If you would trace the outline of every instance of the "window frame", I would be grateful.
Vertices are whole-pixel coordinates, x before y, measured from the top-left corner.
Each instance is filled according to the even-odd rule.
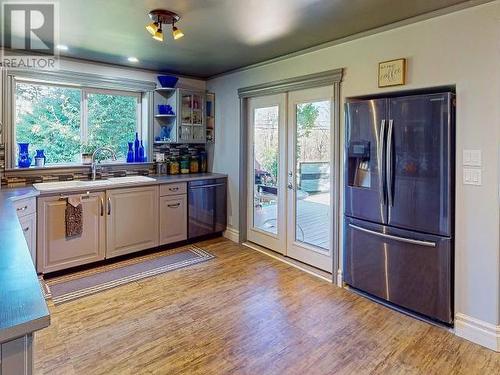
[[[145,140],[146,154],[151,161],[152,149],[152,143],[148,141],[148,134],[150,134],[153,114],[153,91],[156,87],[156,82],[146,81],[67,71],[43,71],[12,69],[2,69],[2,79],[3,83],[1,95],[5,98],[1,104],[0,140],[3,140],[5,153],[5,170],[19,169],[16,164],[16,131],[15,127],[16,115],[16,87],[17,83],[73,88],[81,90],[81,109],[80,118],[81,128],[87,127],[86,110],[83,105],[86,104],[85,93],[112,94],[137,97],[137,130],[141,138]],[[85,166],[81,163],[74,162],[59,164],[50,164],[44,167],[45,169],[65,167],[71,168]]]

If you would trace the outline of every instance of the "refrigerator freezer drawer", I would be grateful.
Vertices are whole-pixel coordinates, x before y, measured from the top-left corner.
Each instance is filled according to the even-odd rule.
[[[346,218],[346,229],[344,261],[344,281],[349,285],[400,306],[448,324],[453,323],[452,292],[452,238],[429,235],[397,229],[350,218]]]

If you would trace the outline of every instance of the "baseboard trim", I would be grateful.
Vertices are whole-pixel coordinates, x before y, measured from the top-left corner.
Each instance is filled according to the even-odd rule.
[[[231,227],[227,227],[223,234],[224,237],[234,242],[239,243],[239,231]]]
[[[466,315],[458,312],[455,316],[455,334],[458,336],[490,349],[500,353],[500,326],[496,326],[492,324]]]

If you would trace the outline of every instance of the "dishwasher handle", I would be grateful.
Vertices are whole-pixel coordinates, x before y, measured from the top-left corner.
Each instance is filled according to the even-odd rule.
[[[215,184],[201,185],[193,186],[189,186],[189,189],[193,189],[206,188],[213,187],[224,186],[227,184],[223,183],[217,183]]]

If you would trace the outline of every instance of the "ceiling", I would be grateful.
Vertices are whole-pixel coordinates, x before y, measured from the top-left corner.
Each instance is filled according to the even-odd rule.
[[[60,43],[68,46],[69,50],[60,54],[71,57],[169,72],[204,78],[260,62],[409,18],[463,2],[462,0],[258,0],[65,0],[59,2],[60,12]],[[149,21],[148,12],[156,8],[164,8],[178,13],[182,17],[177,26],[184,31],[185,37],[176,41],[167,33],[163,43],[153,40],[144,28]],[[126,60],[130,56],[138,57],[139,63],[131,63]]]

